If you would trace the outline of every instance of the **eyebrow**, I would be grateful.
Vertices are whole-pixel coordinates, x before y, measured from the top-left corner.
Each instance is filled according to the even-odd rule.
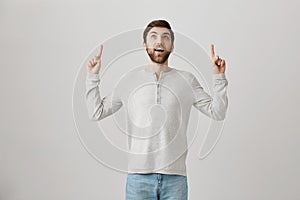
[[[165,34],[171,35],[169,34],[171,33],[166,32],[162,33]],[[157,32],[153,31],[149,32],[152,33],[156,33],[157,35]]]

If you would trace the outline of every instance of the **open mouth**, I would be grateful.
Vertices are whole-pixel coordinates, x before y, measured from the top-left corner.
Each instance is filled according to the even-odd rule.
[[[154,49],[154,51],[159,52],[164,52],[164,49]]]

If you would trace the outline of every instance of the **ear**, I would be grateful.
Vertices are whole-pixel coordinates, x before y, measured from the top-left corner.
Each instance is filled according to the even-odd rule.
[[[146,44],[147,43],[143,42],[143,46],[146,51]]]
[[[171,52],[173,52],[174,48],[174,43],[173,43],[171,48]]]

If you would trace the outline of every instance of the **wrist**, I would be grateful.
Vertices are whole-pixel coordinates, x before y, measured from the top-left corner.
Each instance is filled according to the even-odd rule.
[[[99,74],[98,73],[94,73],[89,71],[87,71],[87,77],[90,78],[94,78],[99,79]]]
[[[225,73],[216,73],[214,74],[213,75],[213,79],[226,79]]]

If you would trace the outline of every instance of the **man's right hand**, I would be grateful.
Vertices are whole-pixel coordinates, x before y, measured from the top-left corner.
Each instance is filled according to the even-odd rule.
[[[90,60],[87,66],[87,71],[94,74],[98,74],[100,70],[101,66],[101,57],[103,48],[103,44],[101,44],[99,48],[99,52],[98,53],[94,58]]]

